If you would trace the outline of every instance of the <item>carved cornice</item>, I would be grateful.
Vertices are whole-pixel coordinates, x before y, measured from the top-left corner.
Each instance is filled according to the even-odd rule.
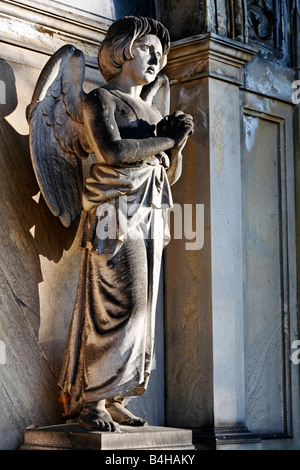
[[[25,0],[21,2],[14,0],[1,0],[0,5],[0,9],[1,13],[30,22],[38,24],[52,30],[56,30],[68,35],[73,35],[88,41],[95,42],[99,41],[99,36],[105,34],[112,20],[98,15],[89,14],[88,16],[77,14],[61,8],[50,6],[34,0],[29,1]]]
[[[194,80],[206,77],[213,77],[239,85],[243,85],[243,66],[258,52],[252,47],[227,38],[223,38],[213,33],[208,33],[203,35],[198,35],[172,43],[171,50],[168,57],[168,63],[164,70],[169,77],[171,84]]]
[[[41,2],[29,1],[20,2],[11,0],[1,0],[0,9],[1,39],[3,43],[13,45],[36,52],[50,55],[62,45],[67,43],[71,43],[80,48],[85,54],[89,65],[97,67],[96,60],[96,51],[99,44],[103,39],[111,20],[106,18],[90,14],[87,16],[71,13],[65,10],[41,4]]]

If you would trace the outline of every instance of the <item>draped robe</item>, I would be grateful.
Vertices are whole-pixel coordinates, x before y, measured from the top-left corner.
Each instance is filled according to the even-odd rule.
[[[82,259],[75,303],[59,382],[60,388],[71,395],[70,415],[80,411],[84,403],[88,403],[119,396],[123,398],[138,396],[146,390],[153,357],[155,317],[163,246],[169,242],[167,218],[168,208],[172,207],[172,197],[166,173],[165,160],[161,156],[154,156],[146,161],[117,166],[99,163],[92,165],[83,193],[83,208],[81,224],[81,239]]]

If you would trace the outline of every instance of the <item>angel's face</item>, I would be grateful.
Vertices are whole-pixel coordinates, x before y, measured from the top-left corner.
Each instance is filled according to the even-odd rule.
[[[158,37],[151,34],[147,34],[135,41],[132,47],[132,51],[133,59],[125,62],[122,68],[122,72],[130,76],[133,81],[138,85],[144,85],[154,81],[161,67],[161,61],[163,57],[162,45]]]

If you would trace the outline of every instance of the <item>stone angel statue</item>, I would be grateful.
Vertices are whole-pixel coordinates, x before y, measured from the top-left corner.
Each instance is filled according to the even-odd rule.
[[[159,22],[150,18],[130,16],[114,21],[99,48],[99,70],[107,83],[87,94],[83,90],[85,67],[84,54],[71,45],[63,46],[50,59],[42,71],[35,89],[29,111],[30,145],[33,165],[38,183],[49,209],[59,218],[64,226],[68,226],[81,214],[81,238],[82,260],[74,308],[59,383],[67,409],[64,416],[78,416],[78,424],[88,429],[104,431],[117,431],[120,424],[138,426],[145,425],[145,420],[135,416],[126,408],[124,400],[141,395],[146,389],[150,374],[153,353],[155,316],[162,251],[169,239],[165,221],[167,211],[172,205],[171,185],[180,177],[182,165],[182,149],[193,130],[193,117],[178,111],[168,116],[169,94],[168,79],[159,72],[165,65],[170,43],[168,30]],[[96,162],[91,165],[86,181],[82,181],[81,161],[93,154]]]

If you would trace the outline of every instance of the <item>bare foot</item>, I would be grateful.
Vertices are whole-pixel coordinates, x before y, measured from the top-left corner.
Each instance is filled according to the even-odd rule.
[[[139,426],[147,426],[147,421],[142,418],[138,417],[133,414],[118,402],[113,400],[106,400],[106,408],[109,413],[115,422],[119,423],[120,425]]]
[[[110,414],[106,411],[105,406],[105,400],[101,400],[100,402],[87,404],[84,407],[78,418],[78,423],[80,426],[90,430],[107,431],[119,431],[119,427],[117,423],[113,419]]]

